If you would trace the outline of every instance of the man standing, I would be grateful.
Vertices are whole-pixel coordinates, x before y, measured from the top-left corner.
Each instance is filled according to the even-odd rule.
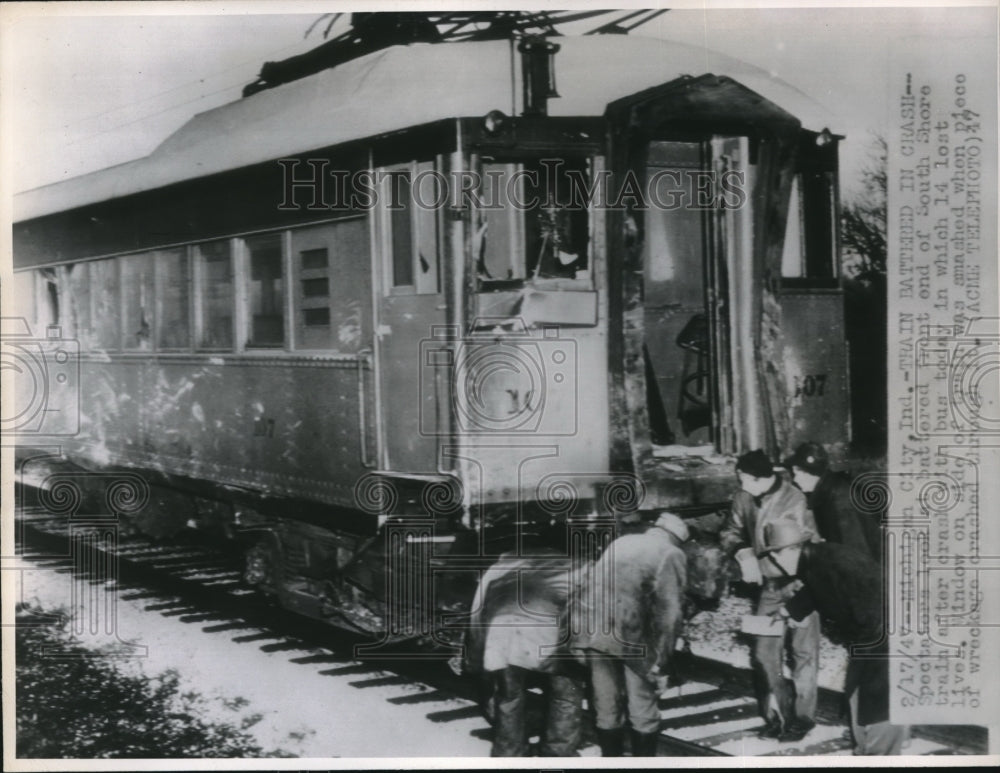
[[[762,585],[755,612],[759,615],[771,615],[779,610],[791,582],[764,556],[764,530],[769,524],[792,522],[812,537],[817,533],[815,523],[807,509],[804,495],[775,472],[774,465],[763,451],[755,450],[738,457],[736,468],[741,489],[734,497],[729,520],[720,533],[720,543],[724,550],[738,561],[744,582]],[[790,694],[782,674],[785,643],[783,636],[756,636],[752,657],[756,677],[759,708],[766,722],[760,736],[790,741],[801,740],[815,725],[820,627],[818,615],[814,613],[805,618],[802,625],[791,632],[790,647],[793,660],[794,699]]]
[[[877,522],[854,509],[850,492],[850,483],[844,475],[830,470],[828,456],[823,446],[817,443],[809,442],[799,446],[785,464],[792,472],[794,483],[806,494],[808,507],[812,510],[820,537],[829,542],[846,545],[860,552],[869,554],[877,561],[881,561],[881,534]]]
[[[868,554],[846,545],[829,542],[810,544],[807,536],[794,523],[777,523],[765,532],[766,550],[773,563],[786,573],[797,577],[802,586],[778,611],[793,627],[818,610],[839,632],[847,642],[849,659],[844,691],[848,698],[856,755],[898,755],[906,735],[906,727],[889,723],[889,687],[888,643],[883,634],[884,609],[882,595],[883,586],[880,567]]]
[[[465,670],[486,673],[491,682],[494,732],[492,757],[528,756],[529,752],[526,718],[528,681],[532,671],[546,674],[547,720],[540,756],[575,757],[582,733],[582,706],[585,672],[567,651],[567,606],[572,579],[570,558],[557,550],[524,548],[521,553],[505,553],[483,576],[475,594],[467,639]]]
[[[664,511],[646,532],[617,537],[591,568],[581,592],[581,608],[575,609],[573,649],[585,653],[590,665],[598,739],[604,757],[623,755],[626,717],[631,725],[630,741],[633,756],[656,756],[660,727],[659,696],[682,623],[683,596],[686,579],[686,556],[680,546],[688,537],[688,528],[678,516]]]

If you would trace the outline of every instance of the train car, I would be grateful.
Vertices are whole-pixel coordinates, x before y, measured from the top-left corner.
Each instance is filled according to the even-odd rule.
[[[435,635],[446,615],[467,607],[482,563],[527,530],[669,507],[695,515],[725,508],[734,488],[733,455],[760,447],[776,454],[808,439],[842,450],[849,440],[848,387],[838,247],[837,138],[816,103],[754,67],[700,47],[627,35],[509,36],[436,43],[396,34],[349,56],[329,49],[265,68],[244,98],[197,115],[144,158],[17,195],[14,227],[15,294],[26,303],[20,330],[5,331],[5,346],[31,353],[37,389],[20,388],[12,428],[21,447],[54,446],[83,469],[140,473],[152,488],[151,507],[176,524],[220,522],[246,546],[247,578],[302,613],[392,639]]]

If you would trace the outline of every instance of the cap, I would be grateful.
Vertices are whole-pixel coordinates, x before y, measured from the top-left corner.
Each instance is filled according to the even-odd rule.
[[[736,468],[737,472],[743,472],[757,478],[767,478],[775,475],[774,466],[770,459],[763,451],[758,449],[744,454],[737,459]]]
[[[667,511],[660,513],[655,523],[656,526],[667,531],[675,536],[681,541],[686,541],[689,537],[689,529],[683,520],[676,515]]]
[[[796,522],[785,520],[766,524],[764,528],[762,552],[767,553],[772,552],[795,545],[799,545],[809,541],[810,537]]]
[[[797,467],[810,474],[820,476],[828,469],[829,459],[827,452],[821,444],[813,442],[807,442],[800,445],[792,456],[785,460],[785,467]]]

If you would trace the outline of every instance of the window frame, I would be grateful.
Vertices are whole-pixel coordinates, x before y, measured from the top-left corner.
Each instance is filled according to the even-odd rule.
[[[590,292],[595,290],[595,274],[594,270],[596,225],[595,201],[589,201],[585,211],[587,216],[586,237],[586,265],[585,276],[561,277],[531,276],[528,270],[527,251],[528,227],[527,214],[537,212],[542,208],[527,210],[511,206],[502,208],[508,215],[511,237],[509,247],[509,264],[512,270],[519,268],[522,277],[485,279],[477,275],[475,261],[479,259],[475,252],[479,246],[474,247],[472,273],[475,277],[477,293],[487,293],[499,290],[531,287],[540,290],[549,290]],[[527,162],[541,159],[535,154],[523,153],[515,156],[506,154],[474,155],[471,164],[479,171],[480,179],[486,180],[485,165],[513,167],[513,174],[523,173]],[[589,175],[589,183],[593,185],[595,177],[604,167],[600,161],[603,157],[594,152],[566,154],[558,157],[565,162],[582,162]],[[477,229],[484,223],[488,209],[482,206],[474,211],[474,222]],[[518,195],[523,199],[525,194],[523,177],[519,175],[517,182],[519,189]]]
[[[193,351],[211,354],[218,353],[227,353],[239,351],[239,329],[237,322],[239,303],[239,291],[237,279],[236,253],[238,240],[233,238],[223,238],[196,242],[188,246],[190,261],[190,277],[192,284],[191,302],[192,316],[191,334]],[[228,346],[213,347],[205,345],[206,322],[204,305],[206,286],[205,273],[203,267],[203,258],[199,250],[202,245],[224,243],[227,249],[229,283],[231,290],[229,298],[230,308],[230,342]]]
[[[178,352],[188,352],[192,350],[193,336],[193,319],[192,306],[193,286],[191,254],[192,250],[190,245],[179,246],[156,249],[151,252],[154,262],[154,326],[153,351],[169,353]],[[186,341],[180,346],[162,346],[161,337],[163,332],[165,296],[164,297],[166,256],[172,252],[179,253],[185,274],[183,283],[185,295],[183,313],[186,319]]]
[[[780,271],[780,288],[791,290],[827,290],[839,288],[841,281],[841,268],[838,264],[838,244],[836,202],[836,181],[829,172],[812,169],[797,169],[793,176],[790,193]],[[824,175],[826,179],[828,213],[830,228],[828,233],[818,233],[819,229],[807,222],[807,206],[820,206],[823,202],[808,202],[803,178],[807,173]],[[785,275],[785,253],[793,211],[793,194],[797,203],[798,259],[798,276]],[[821,239],[825,246],[820,246],[821,251],[828,254],[828,260],[824,261],[826,272],[822,275],[810,272],[815,269],[816,261],[810,259],[810,247],[814,250]]]
[[[336,275],[336,266],[333,262],[339,257],[336,250],[331,248],[333,241],[324,233],[338,224],[358,220],[364,216],[348,216],[321,223],[307,224],[289,229],[289,254],[291,277],[289,284],[291,291],[291,313],[293,336],[292,352],[338,352],[333,329],[334,317],[334,302],[333,281]],[[321,249],[326,255],[325,268],[303,268],[301,258],[303,254]],[[324,346],[306,346],[306,328],[325,328],[328,336]],[[326,279],[326,293],[322,296],[306,296],[304,292],[304,282]],[[324,325],[306,325],[305,312],[313,309],[326,309],[328,322]],[[320,297],[325,300],[325,304],[317,305],[311,300],[307,307],[304,301]],[[309,232],[317,232],[324,235],[315,239]],[[323,272],[322,276],[316,276],[316,272]]]
[[[430,171],[440,173],[441,162],[439,158],[435,160],[413,161],[382,166],[376,169],[378,205],[377,210],[377,233],[380,250],[380,277],[383,296],[438,295],[442,294],[441,257],[441,247],[443,228],[443,207],[438,207],[433,210],[424,210],[412,203],[412,193],[418,176]],[[392,199],[392,177],[403,171],[407,176],[411,196],[410,203],[400,202],[409,215],[410,237],[410,268],[411,284],[395,284],[395,247],[393,235],[393,216],[401,208],[389,206]],[[420,265],[421,247],[427,246],[426,238],[432,245],[434,264],[431,272],[423,272]],[[426,278],[424,273],[430,273],[434,280]],[[427,233],[429,224],[433,231],[432,235]]]
[[[120,343],[120,351],[127,353],[152,353],[156,351],[158,324],[156,317],[156,276],[155,251],[131,253],[114,258],[118,265],[119,337]],[[128,314],[133,308],[126,300],[126,267],[129,261],[133,261],[140,269],[139,277],[146,276],[142,271],[148,264],[150,281],[149,318],[148,322],[149,330],[147,334],[148,346],[129,346],[128,342],[131,335],[127,330],[130,326],[127,320]]]
[[[292,295],[289,266],[289,249],[290,235],[288,229],[276,230],[244,235],[238,238],[240,258],[237,275],[242,277],[238,306],[240,312],[238,344],[240,352],[281,352],[294,351],[294,333],[289,318]],[[253,341],[252,284],[252,261],[250,242],[256,239],[263,239],[277,237],[279,247],[282,288],[277,293],[281,298],[282,339],[279,344],[269,345],[262,345]]]
[[[345,355],[335,343],[337,261],[342,258],[334,237],[325,238],[327,292],[325,307],[329,312],[328,345],[304,347],[297,320],[302,308],[296,255],[293,251],[296,232],[326,228],[347,222],[358,222],[366,256],[371,255],[375,212],[354,212],[342,216],[271,229],[157,247],[141,251],[85,258],[77,261],[29,268],[17,272],[30,306],[25,315],[33,329],[48,319],[48,281],[57,283],[60,324],[65,335],[72,334],[82,337],[84,350],[137,356],[176,355],[296,355],[302,353],[337,356]],[[280,252],[280,282],[284,284],[273,296],[281,302],[282,341],[269,346],[251,341],[252,307],[251,248],[257,240],[271,239]],[[227,299],[231,314],[231,342],[223,347],[204,344],[208,320],[206,304],[208,281],[200,245],[225,245],[231,293]],[[187,271],[183,281],[175,284],[187,293],[181,313],[186,315],[187,329],[183,344],[163,347],[160,342],[167,300],[168,277],[178,270]],[[138,318],[139,293],[137,281],[144,281],[148,293],[144,308],[149,326],[148,345],[130,345],[128,315]],[[68,270],[85,273],[86,292],[84,313],[90,328],[79,331],[79,315],[66,302],[67,298],[84,296],[74,292]],[[365,257],[365,276],[378,281],[373,275],[369,257]],[[166,260],[180,260],[180,268],[167,267]],[[128,277],[134,286],[132,297],[125,282]]]

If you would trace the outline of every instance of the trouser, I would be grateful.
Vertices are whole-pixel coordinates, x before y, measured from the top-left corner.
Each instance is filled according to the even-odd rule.
[[[795,690],[794,701],[788,693],[782,671],[785,649],[785,636],[757,636],[753,648],[753,664],[758,677],[758,699],[761,715],[766,719],[769,715],[773,697],[786,724],[797,717],[814,721],[816,712],[818,665],[820,630],[819,615],[814,612],[804,619],[799,627],[790,627],[789,642],[793,660],[793,681]],[[756,611],[757,615],[768,615],[779,609],[783,601],[780,589],[765,586],[761,592]]]
[[[901,747],[907,735],[907,725],[894,725],[887,721],[873,723],[868,725],[857,724],[859,693],[859,689],[855,689],[848,698],[851,725],[851,729],[855,744],[854,755],[875,755],[884,756],[901,754]]]
[[[658,691],[656,683],[636,674],[621,658],[596,656],[591,661],[591,677],[597,728],[601,730],[623,729],[627,715],[633,729],[640,733],[660,732],[660,714],[658,706]]]
[[[491,754],[495,757],[527,756],[529,750],[526,717],[527,694],[526,683],[529,672],[521,667],[509,666],[504,669],[493,673],[495,693],[494,739]],[[547,721],[541,752],[542,756],[574,757],[582,736],[582,715],[583,685],[579,680],[561,674],[547,674],[546,679]]]

